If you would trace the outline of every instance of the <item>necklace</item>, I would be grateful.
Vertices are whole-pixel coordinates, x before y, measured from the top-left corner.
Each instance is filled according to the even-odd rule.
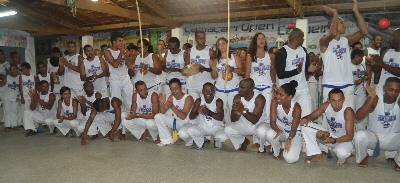
[[[384,103],[384,108],[385,116],[389,116],[394,107],[396,103],[397,102],[393,102],[395,103],[389,104]]]

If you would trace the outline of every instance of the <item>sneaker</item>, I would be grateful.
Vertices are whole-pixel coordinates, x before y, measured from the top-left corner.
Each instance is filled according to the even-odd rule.
[[[171,145],[174,143],[170,143],[166,144],[162,142],[161,142],[156,145],[161,147]]]
[[[35,135],[38,133],[36,131],[30,130],[26,135],[26,137]]]
[[[214,141],[214,148],[217,149],[217,150],[222,148],[222,143],[218,141]]]

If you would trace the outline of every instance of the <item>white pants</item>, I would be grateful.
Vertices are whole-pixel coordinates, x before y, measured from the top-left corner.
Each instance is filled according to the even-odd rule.
[[[162,143],[167,144],[172,144],[173,142],[171,131],[173,127],[173,125],[174,117],[167,114],[164,114],[160,113],[156,115],[155,116],[155,122],[157,126],[159,134],[160,140]],[[176,124],[176,128],[178,132],[179,137],[187,143],[193,142],[193,141],[190,137],[187,132],[187,129],[193,124],[183,122],[179,120],[177,120]]]
[[[256,95],[260,94],[264,96],[266,101],[264,108],[263,113],[260,119],[261,122],[265,122],[269,124],[270,122],[270,108],[272,97],[272,88],[270,87],[268,88],[267,88],[262,91],[255,89],[254,90],[254,94]]]
[[[355,104],[355,110],[353,111],[356,111],[361,108],[364,104],[367,98],[367,96],[365,95],[356,95],[354,96]],[[357,132],[361,130],[366,130],[366,128],[368,120],[368,114],[365,118],[359,121],[357,120],[355,120],[355,132]]]
[[[312,103],[310,93],[308,90],[307,90],[300,92],[296,92],[294,98],[292,100],[298,103],[301,107],[302,113],[301,112],[301,117],[303,117],[312,113]]]
[[[59,129],[64,136],[69,132],[71,128],[74,130],[78,137],[82,132],[83,131],[79,131],[78,128],[79,124],[83,122],[82,121],[81,119],[67,120],[63,120],[63,122],[61,123],[59,123],[59,119],[55,119],[54,121],[54,125]]]
[[[30,110],[30,106],[31,100],[30,98],[25,98],[25,102],[24,104],[20,103],[20,105],[18,107],[18,117],[17,122],[18,120],[18,126],[22,125],[24,124],[23,119],[24,121],[24,113],[26,110]]]
[[[92,123],[93,128],[98,128],[100,132],[101,132],[103,136],[106,136],[109,131],[111,131],[112,128],[113,127],[108,124],[110,123],[114,123],[115,119],[115,114],[107,112],[98,112]],[[125,131],[123,127],[122,134],[125,134]],[[122,125],[121,125],[117,128],[120,129],[122,128]],[[96,134],[87,134],[90,135],[96,135],[97,133],[96,131]]]
[[[50,133],[53,133],[54,127],[54,119],[56,118],[55,115],[50,117],[46,118],[38,111],[26,110],[24,113],[24,121],[23,119],[24,125],[24,129],[26,130],[30,130],[37,131],[38,123],[45,123],[49,127]]]
[[[13,101],[3,100],[3,104],[4,120],[4,126],[7,127],[15,127],[19,126],[18,123],[18,112],[19,102],[17,101]]]
[[[260,152],[264,152],[264,145],[262,144],[265,144],[267,140],[266,132],[268,128],[268,124],[264,122],[259,122],[255,124],[251,124],[250,122],[245,122],[240,120],[236,122],[233,122],[230,124],[226,126],[225,131],[226,135],[230,138],[233,145],[236,150],[239,149],[240,145],[244,142],[245,136],[249,135],[253,135],[258,141],[260,145],[259,150]]]
[[[344,94],[345,100],[344,104],[350,107],[354,110],[355,109],[354,94],[354,85],[350,86],[349,86],[343,89],[341,89]],[[328,95],[332,88],[323,87],[323,99],[322,103],[323,103],[328,100]],[[323,114],[322,125],[323,127],[328,128],[328,123],[327,123],[325,114]]]
[[[86,116],[84,116],[82,120],[83,122],[80,123],[78,127],[78,129],[81,133],[84,132],[86,125],[87,122],[91,111],[87,111]],[[93,123],[92,124],[89,128],[87,134],[87,135],[91,136],[96,135],[98,134],[98,130],[97,126]]]
[[[285,131],[278,136],[278,138],[274,139],[277,133],[271,128],[269,129],[268,129],[266,133],[268,142],[271,144],[274,150],[274,155],[275,157],[279,156],[280,150],[281,149],[285,149],[285,142],[288,138],[289,137],[289,133],[285,132]],[[289,152],[283,151],[283,156],[286,162],[289,163],[294,163],[298,161],[302,146],[303,146],[303,139],[300,135],[296,135],[291,141],[290,151]]]
[[[367,151],[375,149],[377,141],[374,133],[368,130],[361,130],[355,134],[354,141],[357,154],[356,155],[356,163],[360,163],[367,155]],[[400,138],[400,133],[393,133],[395,134],[382,135],[378,135],[380,146],[379,146],[381,150],[392,151],[396,151],[397,153],[395,157],[394,158],[396,163],[400,166],[400,142],[399,144]]]
[[[110,80],[110,91],[111,97],[115,97],[121,99],[123,102],[125,107],[130,109],[132,103],[133,87],[133,86],[130,80],[126,80],[118,81]],[[122,93],[124,93],[124,97],[122,97]]]
[[[188,93],[191,97],[192,95],[192,97],[194,101],[198,98],[200,98],[200,97],[202,93],[202,89],[188,89]]]
[[[204,138],[207,136],[214,136],[214,141],[219,142],[226,142],[224,141],[228,140],[228,136],[225,134],[224,129],[222,126],[208,126],[204,124],[200,124],[196,125],[191,125],[187,130],[188,135],[192,138],[198,147],[199,148],[201,148],[203,146],[204,142]]]
[[[305,142],[306,152],[307,156],[311,156],[323,153],[320,151],[322,150],[326,152],[328,151],[326,146],[334,147],[333,148],[333,150],[338,158],[338,163],[343,164],[346,160],[352,153],[354,147],[352,142],[351,141],[347,142],[338,142],[334,144],[325,144],[319,143],[317,139],[316,138],[317,129],[319,129],[324,131],[328,131],[320,125],[311,122],[307,124],[311,127],[308,127],[301,126],[301,129],[303,137]],[[335,136],[331,134],[332,138],[340,138]]]
[[[148,129],[153,139],[153,141],[157,139],[158,133],[157,126],[154,119],[135,118],[131,120],[127,120],[125,119],[128,114],[124,112],[122,115],[122,123],[121,121],[122,126],[129,130],[137,139],[140,139],[145,130]]]
[[[223,121],[227,124],[231,123],[230,117],[231,113],[232,106],[234,97],[238,94],[238,91],[234,91],[227,93],[222,92],[218,91],[215,92],[215,97],[216,97],[220,98],[223,102],[224,110],[224,119]]]
[[[312,103],[311,107],[311,111],[315,111],[318,107],[318,82],[309,82],[308,85],[309,90],[310,94],[311,102]]]

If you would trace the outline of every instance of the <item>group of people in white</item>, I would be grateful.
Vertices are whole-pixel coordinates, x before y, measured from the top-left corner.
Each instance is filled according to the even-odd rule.
[[[304,32],[297,28],[292,29],[288,38],[288,43],[281,48],[267,47],[266,36],[262,32],[254,35],[244,59],[235,54],[228,54],[228,39],[220,37],[215,44],[215,51],[206,45],[205,32],[198,30],[195,34],[196,46],[181,51],[179,38],[171,37],[168,42],[168,49],[164,50],[164,42],[159,40],[158,54],[154,54],[151,46],[146,39],[139,40],[137,45],[125,45],[122,37],[116,34],[111,37],[112,45],[97,54],[89,44],[83,47],[86,58],[76,53],[76,43],[68,42],[68,54],[61,58],[59,48],[53,48],[52,57],[45,63],[37,64],[39,75],[31,76],[29,63],[9,63],[4,60],[4,53],[0,50],[0,65],[1,71],[0,80],[6,130],[23,125],[28,137],[37,134],[39,124],[47,124],[51,134],[57,133],[57,129],[65,136],[75,135],[82,138],[81,144],[85,145],[98,137],[99,132],[112,141],[125,139],[126,130],[142,142],[150,135],[158,146],[172,145],[176,140],[175,131],[188,147],[194,144],[201,150],[214,136],[214,147],[219,150],[229,138],[236,150],[245,151],[251,141],[245,136],[252,136],[254,145],[261,155],[273,149],[273,159],[284,159],[288,164],[298,161],[302,149],[310,158],[304,162],[311,163],[324,161],[324,156],[331,148],[338,158],[337,165],[344,166],[355,148],[356,160],[360,167],[366,167],[374,149],[383,149],[389,162],[395,162],[395,169],[400,172],[400,104],[399,100],[400,86],[400,28],[394,31],[389,41],[391,48],[380,55],[382,36],[374,36],[371,47],[364,51],[359,40],[368,34],[368,28],[358,10],[356,0],[353,8],[360,30],[353,35],[343,36],[347,28],[335,9],[325,7],[326,13],[332,17],[329,23],[330,33],[320,39],[320,55],[308,54],[303,45]],[[190,76],[184,76],[181,71],[190,64],[200,64],[198,73]],[[318,104],[318,88],[322,88],[323,102]],[[322,139],[319,133],[328,133]]]

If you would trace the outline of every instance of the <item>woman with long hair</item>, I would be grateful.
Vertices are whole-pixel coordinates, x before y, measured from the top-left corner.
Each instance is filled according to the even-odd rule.
[[[225,108],[225,116],[224,120],[226,123],[230,123],[230,116],[233,99],[238,92],[238,88],[239,84],[241,78],[238,76],[244,74],[242,67],[242,63],[239,56],[236,54],[227,54],[228,48],[228,40],[223,37],[217,39],[216,43],[217,47],[216,52],[216,59],[212,60],[210,65],[211,65],[212,70],[211,74],[213,79],[217,82],[215,82],[216,91],[215,96],[219,98],[223,101]],[[232,74],[231,80],[225,81],[224,77],[229,77],[230,73]]]

